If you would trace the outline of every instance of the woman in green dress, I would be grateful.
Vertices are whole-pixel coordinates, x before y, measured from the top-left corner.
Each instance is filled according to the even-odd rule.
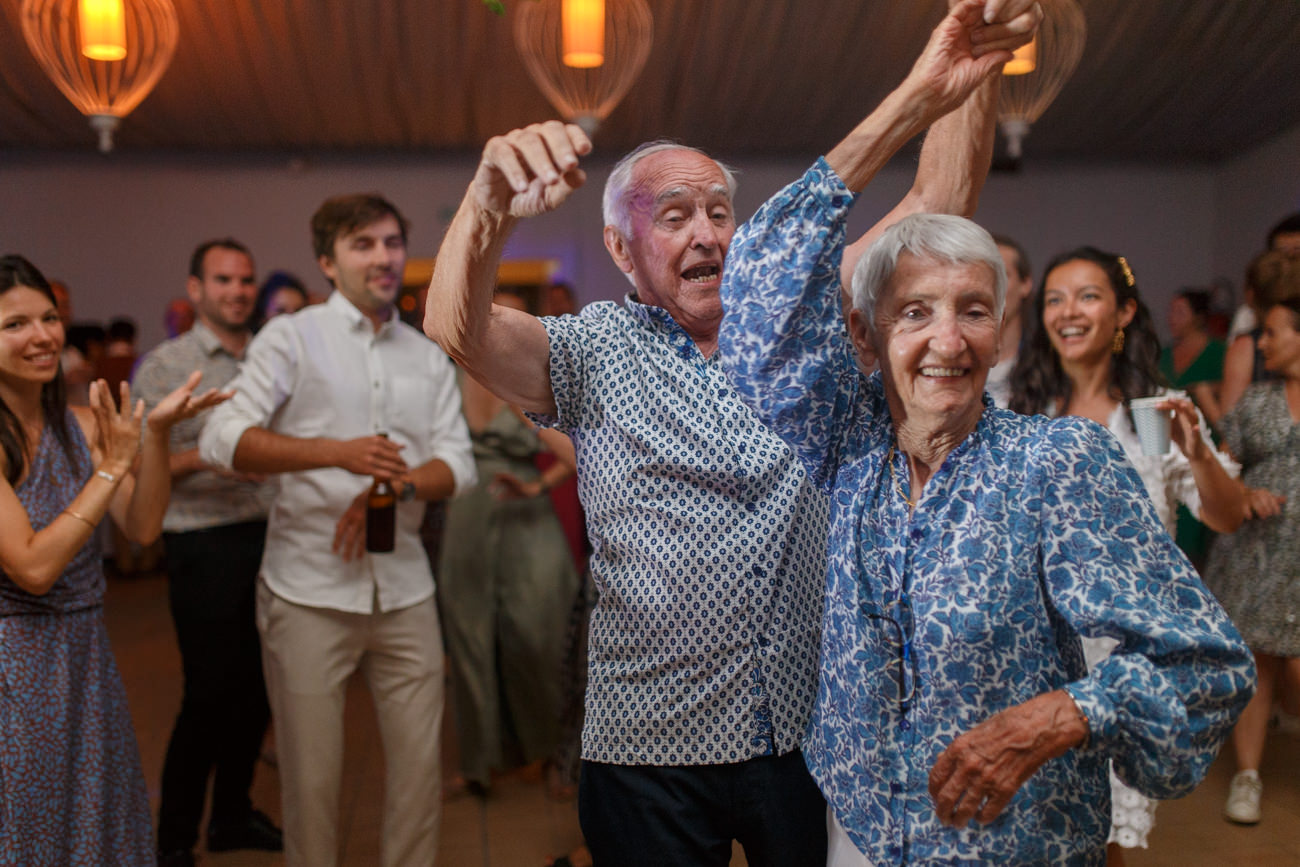
[[[1226,345],[1209,334],[1207,322],[1210,309],[1210,296],[1207,291],[1185,290],[1178,293],[1170,303],[1168,318],[1172,343],[1162,349],[1158,368],[1170,386],[1187,392],[1206,416],[1213,418],[1223,374]],[[1179,546],[1199,569],[1203,566],[1213,534],[1181,503],[1178,509],[1176,539]]]
[[[505,403],[468,376],[461,376],[462,401],[478,471],[478,485],[448,503],[437,579],[440,607],[450,664],[454,675],[452,699],[460,756],[461,780],[452,786],[485,795],[493,771],[547,759],[557,746],[562,703],[561,674],[568,618],[580,584],[566,538],[546,492],[574,473],[573,447],[562,433],[535,428],[518,409]],[[533,459],[541,451],[552,451],[558,459],[540,474]],[[505,292],[497,294],[496,303],[524,309],[523,299]]]

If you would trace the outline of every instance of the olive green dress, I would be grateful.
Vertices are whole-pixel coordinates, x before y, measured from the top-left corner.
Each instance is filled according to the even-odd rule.
[[[454,712],[464,780],[487,786],[492,770],[506,767],[512,757],[530,761],[547,757],[557,744],[561,708],[560,676],[568,616],[578,590],[578,579],[564,534],[547,495],[505,501],[496,497],[498,473],[509,473],[526,482],[539,476],[532,459],[543,448],[534,430],[509,407],[503,407],[484,430],[470,433],[478,472],[478,485],[448,503],[437,582],[439,602],[452,671]]]

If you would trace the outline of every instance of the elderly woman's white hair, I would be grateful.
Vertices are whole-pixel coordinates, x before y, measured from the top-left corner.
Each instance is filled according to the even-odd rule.
[[[714,161],[724,176],[730,198],[734,199],[737,188],[737,183],[734,170],[701,150],[666,139],[643,143],[620,159],[611,172],[603,190],[602,212],[604,224],[615,227],[626,238],[632,238],[631,220],[628,211],[628,190],[630,186],[634,168],[642,159],[664,151],[679,150],[697,153]]]
[[[958,216],[934,214],[913,214],[888,227],[862,257],[854,270],[851,289],[853,304],[875,327],[874,311],[882,289],[892,277],[902,253],[909,253],[920,259],[948,264],[985,264],[994,272],[995,314],[1000,320],[1004,309],[1007,283],[1003,260],[991,235],[976,223]]]

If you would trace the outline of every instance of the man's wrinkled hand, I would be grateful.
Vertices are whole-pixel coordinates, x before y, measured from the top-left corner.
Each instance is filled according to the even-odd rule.
[[[1044,14],[1040,4],[1034,0],[988,0],[985,6],[984,19],[986,26],[975,31],[973,35],[977,56],[990,51],[1013,51],[1030,42],[1043,19]]]
[[[591,142],[584,132],[574,124],[551,121],[514,130],[504,135],[494,137],[487,142],[471,188],[478,205],[487,212],[518,218],[532,217],[553,210],[586,181],[586,174],[579,166],[579,158],[590,152]]]
[[[985,20],[984,0],[958,0],[943,21],[937,26],[909,75],[909,80],[926,93],[932,110],[944,114],[961,104],[980,83],[999,70],[1010,58],[1013,50],[1031,39],[1042,12],[1035,7],[1006,23],[988,24]]]

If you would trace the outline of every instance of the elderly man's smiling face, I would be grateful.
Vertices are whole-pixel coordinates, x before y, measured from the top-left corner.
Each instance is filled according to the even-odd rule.
[[[873,341],[896,423],[908,423],[936,433],[973,428],[983,410],[982,396],[989,369],[996,362],[999,332],[994,273],[986,264],[954,264],[918,258],[910,253],[903,253],[876,306]],[[855,315],[854,330],[860,333],[863,327],[860,314]]]
[[[651,154],[635,164],[626,203],[631,235],[626,237],[614,227],[606,227],[606,245],[619,268],[631,276],[640,302],[664,308],[695,340],[714,341],[722,314],[719,292],[724,258],[735,228],[733,208],[725,176],[714,160],[693,151],[672,149]]]

